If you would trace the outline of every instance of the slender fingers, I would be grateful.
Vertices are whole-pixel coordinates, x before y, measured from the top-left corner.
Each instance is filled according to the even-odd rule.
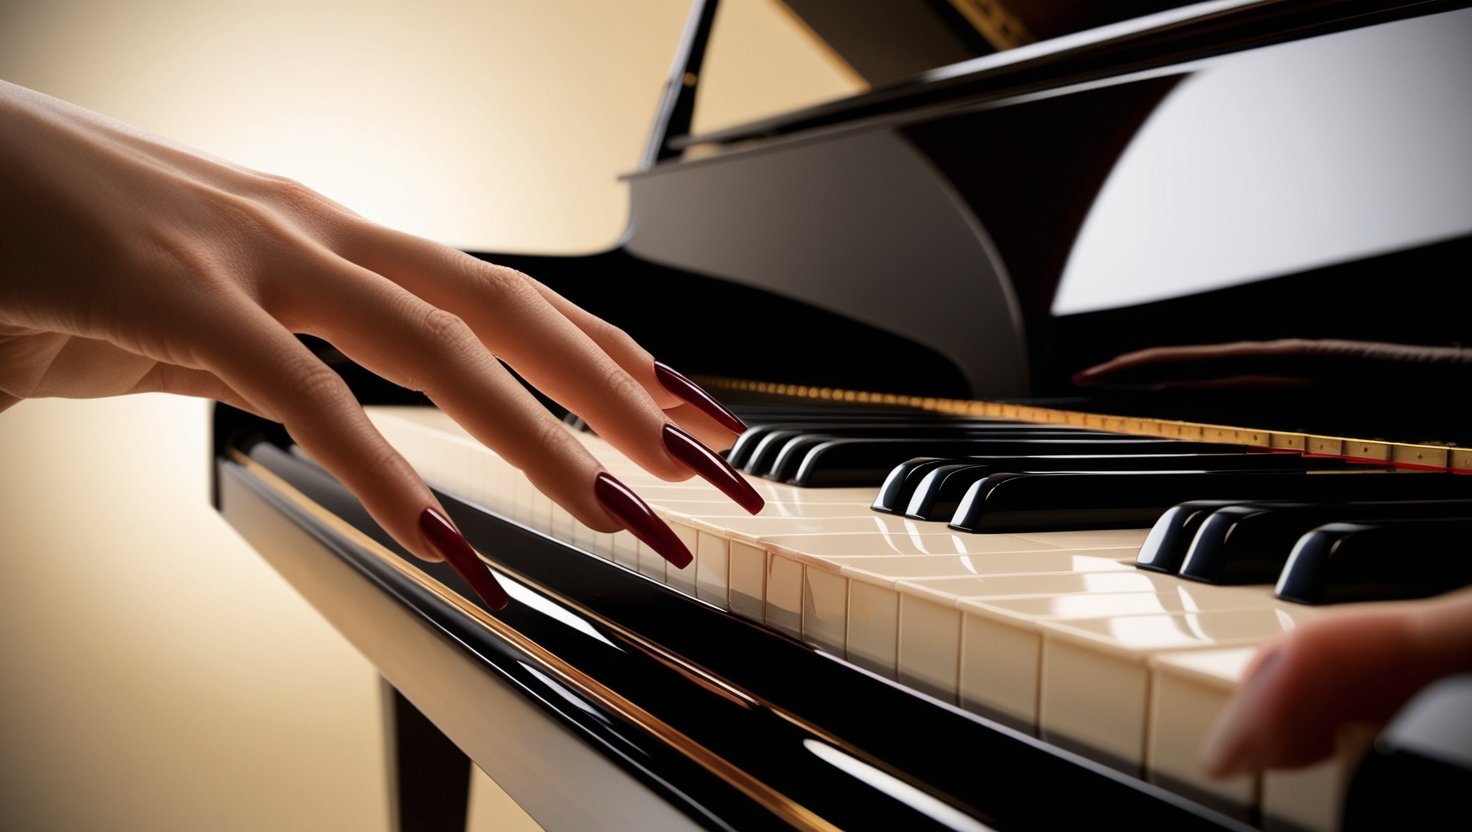
[[[461,314],[493,352],[506,360],[532,384],[586,420],[595,430],[656,475],[669,479],[682,479],[685,472],[673,466],[656,439],[660,427],[670,416],[663,410],[690,401],[661,384],[654,359],[626,333],[590,314],[520,272],[486,262],[457,250],[405,234],[374,229],[345,242],[344,255],[368,268],[385,275],[432,304]],[[695,435],[717,447],[727,448],[734,439],[712,418],[687,412],[679,422]]]
[[[427,560],[441,560],[445,554],[419,529],[420,515],[426,510],[444,511],[417,473],[375,429],[341,378],[313,355],[290,331],[243,297],[235,314],[217,317],[212,333],[202,334],[202,356],[209,369],[272,418],[282,423],[295,441],[354,492],[377,522],[408,550]]]
[[[282,317],[294,318],[288,309],[313,311],[292,327],[322,337],[366,368],[398,384],[422,391],[454,420],[525,473],[537,487],[588,526],[602,531],[651,529],[660,542],[652,546],[676,562],[686,561],[690,555],[663,523],[626,489],[609,487],[601,465],[561,422],[510,373],[466,322],[387,279],[356,265],[342,261],[323,271],[324,279],[296,285],[283,301]],[[682,478],[697,472],[751,511],[760,509],[760,496],[721,459],[669,424],[645,395],[637,397],[654,413],[659,460]],[[564,324],[548,332],[527,332],[523,336],[551,351],[561,348],[573,329],[553,309],[543,307]],[[605,355],[604,375],[595,375],[584,383],[601,383],[618,391],[633,384]],[[580,346],[600,356],[595,346],[583,338]]]
[[[544,299],[582,330],[643,385],[667,414],[711,446],[726,450],[747,427],[738,416],[690,379],[670,366],[656,360],[623,330],[588,312],[534,279],[526,278]]]
[[[592,486],[601,466],[568,432],[565,426],[521,385],[480,342],[465,322],[385,279],[354,266],[344,265],[330,278],[299,287],[289,303],[312,311],[313,317],[291,327],[324,338],[350,358],[390,381],[423,393],[486,446],[496,449],[508,462],[525,472],[536,485],[590,527],[609,532],[621,527],[592,494]]]
[[[237,392],[211,372],[159,362],[135,383],[128,393],[159,392],[209,399],[222,402],[255,415],[265,417],[262,410]]]

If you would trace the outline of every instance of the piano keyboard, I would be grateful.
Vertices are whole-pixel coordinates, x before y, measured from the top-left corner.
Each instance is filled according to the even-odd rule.
[[[1352,609],[1357,605],[1311,606],[1278,600],[1268,585],[1210,585],[1136,567],[1150,528],[1105,528],[977,534],[959,531],[943,520],[921,520],[875,510],[873,486],[809,488],[752,478],[767,505],[758,516],[748,515],[713,487],[695,478],[675,485],[652,477],[593,434],[568,427],[609,470],[643,497],[696,555],[690,566],[677,570],[626,532],[602,534],[585,528],[441,412],[426,407],[369,407],[373,422],[433,486],[688,595],[791,636],[936,699],[1025,731],[1244,818],[1259,816],[1309,829],[1334,829],[1348,777],[1364,746],[1351,740],[1334,759],[1309,768],[1219,781],[1204,779],[1197,767],[1201,743],[1262,640],[1316,618]]]

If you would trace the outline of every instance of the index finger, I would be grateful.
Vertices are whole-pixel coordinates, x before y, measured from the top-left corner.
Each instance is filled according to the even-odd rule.
[[[341,377],[314,356],[296,337],[258,307],[246,306],[243,311],[211,322],[213,335],[204,338],[204,360],[208,368],[282,424],[296,443],[344,483],[361,500],[371,516],[407,550],[427,561],[447,560],[493,610],[504,609],[510,598],[445,513],[444,509],[414,469],[376,430]]]

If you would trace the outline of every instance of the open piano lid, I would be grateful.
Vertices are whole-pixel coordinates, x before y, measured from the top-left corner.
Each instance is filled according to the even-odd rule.
[[[622,250],[643,261],[719,281],[733,331],[761,330],[727,351],[696,346],[685,366],[708,375],[841,389],[989,400],[1052,398],[1060,406],[1186,419],[1208,414],[1254,427],[1419,442],[1468,440],[1466,426],[1433,416],[1445,399],[1430,399],[1407,425],[1408,402],[1372,395],[1347,399],[1084,401],[1070,382],[1074,371],[1144,346],[1297,337],[1440,345],[1465,343],[1466,264],[1472,244],[1472,164],[1463,150],[1472,131],[1472,109],[1462,88],[1472,69],[1465,43],[1472,29],[1461,3],[1213,2],[1194,4],[1109,4],[1114,19],[1094,29],[1053,28],[1055,36],[1000,50],[972,30],[970,59],[894,78],[867,71],[870,88],[859,94],[707,134],[688,132],[715,3],[696,8],[641,169],[630,175],[631,221]],[[914,66],[911,49],[855,38],[859,8],[791,3],[855,68]],[[945,30],[956,51],[965,17],[938,13],[968,3],[883,4],[916,12],[931,27],[886,25],[894,32]],[[700,336],[628,319],[635,330],[689,353]],[[1013,4],[1037,18],[1069,4]],[[566,286],[597,306],[597,290]]]

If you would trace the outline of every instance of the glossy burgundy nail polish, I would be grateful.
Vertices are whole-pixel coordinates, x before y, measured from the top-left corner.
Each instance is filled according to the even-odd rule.
[[[684,465],[719,489],[749,513],[756,514],[763,508],[765,502],[748,481],[741,476],[726,460],[691,436],[674,425],[666,424],[663,430],[663,441],[668,451]]]
[[[678,397],[709,415],[731,431],[738,433],[744,432],[747,428],[744,422],[702,388],[685,376],[661,362],[656,361],[654,367],[657,378],[664,387]]]
[[[486,565],[482,562],[462,535],[444,515],[431,506],[420,514],[419,525],[422,534],[430,544],[471,586],[492,610],[503,610],[509,603],[509,597]]]
[[[607,473],[600,472],[595,479],[595,494],[606,509],[621,521],[634,536],[652,548],[674,566],[683,569],[693,561],[693,555],[679,538],[653,511],[647,504],[622,483]]]

